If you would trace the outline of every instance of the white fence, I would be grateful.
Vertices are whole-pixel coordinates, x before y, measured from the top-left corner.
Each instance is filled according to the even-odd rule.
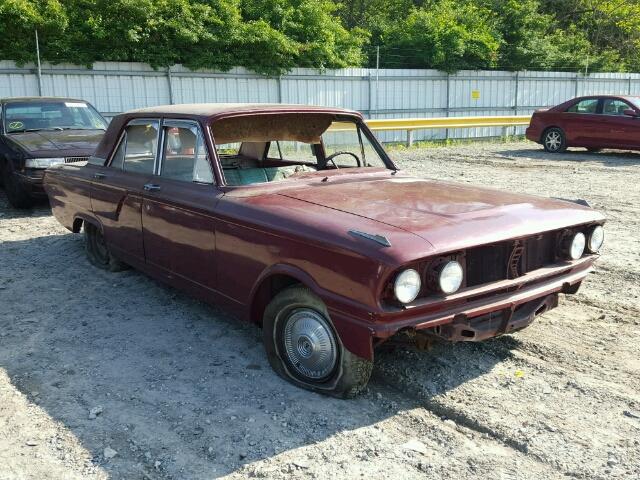
[[[82,98],[90,102],[107,117],[129,109],[162,104],[205,102],[264,102],[314,104],[345,107],[361,111],[369,118],[388,118],[505,115],[526,115],[538,108],[554,105],[575,96],[589,94],[617,94],[640,95],[640,74],[597,73],[586,76],[578,73],[548,72],[462,71],[451,75],[434,70],[353,68],[320,72],[310,69],[296,69],[280,77],[267,77],[254,74],[243,68],[237,68],[225,73],[210,71],[191,71],[179,65],[163,70],[155,70],[145,64],[133,63],[99,62],[89,69],[72,65],[43,65],[41,78],[32,64],[20,68],[10,61],[0,61],[0,97],[17,96],[60,96]],[[454,130],[435,130],[416,132],[415,139],[475,137],[500,135],[500,128],[478,128]],[[385,141],[404,141],[405,132],[386,132],[378,134]]]

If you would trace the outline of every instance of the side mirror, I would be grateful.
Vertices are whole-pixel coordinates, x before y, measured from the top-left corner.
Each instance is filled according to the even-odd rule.
[[[640,115],[638,112],[632,109],[625,109],[623,112],[624,115],[632,117],[639,117]]]

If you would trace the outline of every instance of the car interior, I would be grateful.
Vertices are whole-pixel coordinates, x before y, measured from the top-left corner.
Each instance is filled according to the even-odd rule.
[[[217,152],[221,162],[227,185],[233,186],[246,185],[284,180],[292,176],[324,170],[360,167],[386,167],[384,162],[364,133],[353,120],[340,119],[328,114],[298,114],[287,114],[235,117],[222,120],[212,126]]]
[[[624,115],[625,110],[630,109],[630,105],[622,101],[618,100],[613,100],[605,99],[603,106],[603,113],[607,115]]]

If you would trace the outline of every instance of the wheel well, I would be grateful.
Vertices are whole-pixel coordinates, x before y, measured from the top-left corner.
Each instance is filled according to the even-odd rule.
[[[72,232],[75,233],[79,233],[81,230],[83,223],[83,219],[79,218],[75,218],[72,227]]]
[[[297,279],[291,276],[284,274],[276,274],[265,278],[255,292],[252,302],[250,313],[250,317],[251,321],[261,325],[265,309],[274,296],[286,288],[290,286],[301,282]]]
[[[72,227],[72,233],[79,233],[84,225],[85,231],[88,226],[94,227],[100,231],[103,231],[96,219],[88,218],[90,219],[80,217],[76,217],[73,222]]]

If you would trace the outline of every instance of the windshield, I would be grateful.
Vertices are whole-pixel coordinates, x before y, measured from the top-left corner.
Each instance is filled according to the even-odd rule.
[[[353,120],[337,120],[334,115],[314,114],[283,114],[241,117],[234,117],[219,121],[212,128],[218,155],[221,161],[227,185],[247,185],[284,180],[307,173],[350,168],[391,168],[370,137],[370,133]]]
[[[13,102],[5,105],[5,129],[7,133],[44,130],[61,130],[76,129],[87,130],[106,129],[106,123],[102,116],[91,106],[84,102],[66,101],[57,102]]]

